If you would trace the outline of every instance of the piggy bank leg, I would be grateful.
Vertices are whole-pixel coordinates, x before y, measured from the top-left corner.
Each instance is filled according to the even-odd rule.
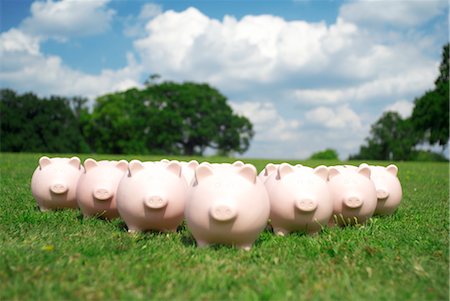
[[[332,228],[330,227],[335,227],[338,223],[338,216],[334,214],[334,216],[333,214],[329,220],[328,225],[328,227]]]
[[[140,232],[141,231],[137,228],[139,227],[131,226],[132,225],[128,226],[128,233],[131,234],[135,234]]]
[[[200,240],[196,240],[197,244],[198,247],[201,248],[205,248],[209,246],[209,245],[210,244],[205,241]]]
[[[246,251],[250,251],[252,247],[252,243],[247,243],[249,244],[244,244],[236,246],[238,249]]]
[[[42,212],[46,212],[51,211],[51,209],[41,206],[39,206],[39,210]]]
[[[319,222],[315,221],[314,223],[308,223],[306,226],[306,233],[309,235],[314,236],[318,235],[320,231],[324,228]]]
[[[305,232],[309,235],[311,236],[315,236],[314,237],[319,235],[320,230],[316,229],[309,229]]]
[[[289,231],[285,229],[278,227],[274,227],[273,230],[274,228],[274,233],[278,236],[285,236],[289,234]]]

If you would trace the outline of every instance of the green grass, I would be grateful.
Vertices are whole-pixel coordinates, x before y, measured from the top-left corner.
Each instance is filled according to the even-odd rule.
[[[449,264],[448,237],[449,165],[445,163],[399,163],[399,175],[404,191],[404,198],[398,211],[391,217],[375,217],[365,226],[327,229],[315,236],[293,234],[286,237],[277,237],[269,230],[264,231],[250,252],[224,246],[197,249],[189,232],[183,225],[176,234],[150,233],[129,235],[120,221],[107,222],[95,219],[83,219],[78,211],[72,210],[42,213],[37,210],[30,191],[31,177],[40,154],[0,154],[0,300],[84,300],[117,299],[146,300],[150,298],[178,300],[194,299],[273,300],[407,300],[448,300]],[[290,161],[311,166],[322,164],[331,165],[338,162]],[[243,160],[255,165],[260,171],[269,160]],[[124,158],[130,160],[133,156],[93,156],[97,159]],[[226,158],[208,158],[210,162],[231,161]],[[156,157],[137,157],[143,160],[150,160]]]

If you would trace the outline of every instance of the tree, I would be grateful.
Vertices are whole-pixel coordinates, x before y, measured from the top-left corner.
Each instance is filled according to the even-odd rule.
[[[435,86],[433,90],[425,92],[420,98],[415,99],[412,115],[410,118],[403,120],[397,113],[389,112],[385,113],[372,127],[370,134],[371,136],[366,139],[367,145],[361,146],[359,154],[350,156],[350,159],[402,160],[412,160],[428,158],[443,159],[432,152],[424,152],[416,151],[415,147],[420,144],[427,142],[432,145],[439,144],[444,150],[448,144],[449,135],[449,43],[443,47],[442,60],[439,68],[440,74],[435,81]]]
[[[310,158],[310,159],[317,160],[339,160],[338,154],[336,150],[329,148],[315,153],[313,153]]]
[[[62,97],[40,98],[32,93],[27,93],[20,95],[13,91],[8,89],[2,89],[0,93],[1,148],[2,151],[23,152],[82,152],[88,150],[83,137],[79,129],[79,123],[69,105],[70,100]]]
[[[91,121],[85,129],[90,144],[98,151],[112,153],[152,153],[200,155],[208,148],[216,149],[223,153],[237,152],[242,153],[248,149],[250,141],[253,136],[252,124],[247,118],[234,114],[225,97],[217,90],[206,84],[163,82],[164,83],[148,85],[144,90],[133,89],[123,92],[105,95],[97,99],[92,115]]]
[[[414,147],[418,141],[415,135],[414,129],[409,119],[404,120],[397,112],[385,112],[377,122],[371,126],[370,135],[366,140],[367,144],[360,147],[359,154],[353,155],[348,159],[393,160],[408,160],[412,158],[414,154]]]
[[[161,75],[157,74],[158,73],[153,73],[155,74],[151,74],[144,82],[144,85],[147,87],[153,85],[160,79],[161,79]]]
[[[435,87],[432,91],[427,91],[424,95],[416,99],[411,119],[417,135],[420,139],[420,142],[427,142],[432,145],[438,143],[444,150],[447,145],[449,140],[449,63],[449,43],[443,47],[442,60],[440,66],[440,74],[435,82]]]

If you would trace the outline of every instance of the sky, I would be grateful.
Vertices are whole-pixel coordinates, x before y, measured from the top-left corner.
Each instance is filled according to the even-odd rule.
[[[356,152],[369,134],[370,126],[386,111],[397,111],[403,118],[411,115],[414,99],[433,87],[438,71],[443,46],[449,39],[448,1],[421,0],[387,1],[283,1],[277,0],[217,1],[136,1],[80,0],[50,1],[0,0],[1,8],[0,31],[0,87],[23,92],[32,91],[41,96],[58,95],[87,97],[93,102],[98,95],[141,86],[150,74],[159,74],[163,80],[206,82],[220,90],[236,113],[248,117],[254,125],[255,133],[250,149],[242,156],[256,158],[305,159],[315,152],[330,148],[337,149],[341,160]]]

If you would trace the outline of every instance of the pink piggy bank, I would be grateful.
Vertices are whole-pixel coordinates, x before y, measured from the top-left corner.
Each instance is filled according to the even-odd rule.
[[[100,216],[109,219],[117,218],[119,215],[116,204],[116,193],[118,185],[121,179],[127,171],[128,167],[128,163],[124,160],[118,161],[100,161],[98,162],[92,159],[87,159],[84,163],[85,173],[83,173],[79,180],[77,190],[77,202],[84,216]]]
[[[314,169],[307,167],[294,167],[286,163],[284,163],[278,166],[277,172],[273,174],[266,180],[265,184],[269,197],[271,206],[270,217],[274,231],[278,235],[285,235],[294,231],[298,231],[308,233],[316,233],[320,231],[322,227],[327,225],[333,213],[333,202],[327,185],[328,169],[324,166],[320,166]]]
[[[179,162],[173,161],[168,163],[160,162],[147,162],[143,163],[137,160],[133,160],[128,165],[129,173],[123,177],[119,184],[117,192],[117,207],[120,215],[127,225],[129,232],[143,231],[147,230],[170,231],[175,231],[182,221],[187,195],[188,186],[181,172],[182,168]]]
[[[368,166],[361,165],[360,167],[344,166],[329,167],[329,187],[334,205],[333,218],[330,222],[334,222],[341,226],[354,224],[363,223],[374,214],[377,203],[376,191],[373,183],[370,179],[371,172]]]
[[[270,205],[267,193],[263,184],[257,177],[257,172],[255,166],[248,164],[239,167],[232,164],[211,165],[202,163],[196,168],[194,185],[191,189],[191,194],[186,205],[185,213],[187,224],[200,248],[214,243],[234,245],[242,249],[249,250],[254,242],[266,225],[270,210]]]
[[[180,162],[180,163],[182,167],[182,173],[186,180],[189,185],[191,185],[194,178],[196,168],[199,164],[196,160],[192,160],[188,162]]]
[[[32,177],[31,184],[32,193],[41,211],[46,211],[51,209],[74,208],[78,208],[76,197],[76,188],[79,179],[84,170],[80,164],[80,160],[78,157],[66,158],[49,158],[44,156],[39,159],[39,165],[34,172]]]
[[[396,210],[400,203],[402,198],[402,188],[399,180],[397,176],[398,170],[397,166],[393,165],[390,165],[386,167],[380,166],[369,166],[371,170],[371,179],[375,186],[377,198],[377,206],[374,214],[383,215],[388,215],[392,214]]]
[[[265,167],[259,174],[258,176],[260,180],[264,183],[272,174],[276,172],[279,165],[279,164],[268,163]]]

